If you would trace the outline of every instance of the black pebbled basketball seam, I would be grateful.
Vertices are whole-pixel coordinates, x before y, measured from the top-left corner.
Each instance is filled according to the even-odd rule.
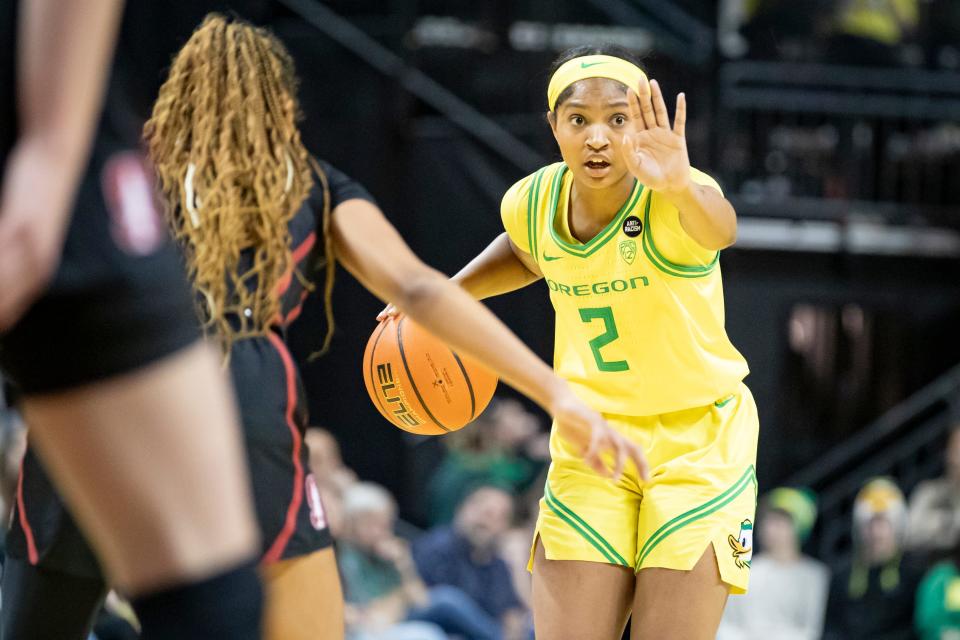
[[[475,396],[471,381],[467,372],[458,354],[448,347],[448,348],[455,359],[460,369],[466,383],[470,395],[471,407],[471,413],[468,422],[472,421],[475,418],[476,408]]]
[[[423,399],[419,391],[408,365],[404,350],[402,330],[403,325],[406,320],[406,316],[399,321],[397,328],[397,341],[402,363],[406,372],[408,379],[419,402],[431,420],[440,428],[449,433],[450,429],[443,425],[431,412],[429,408]]]
[[[375,386],[375,379],[373,374],[376,349],[380,339],[387,327],[387,323],[384,323],[374,342],[373,346],[370,350],[370,361],[369,372],[371,384]],[[388,410],[384,407],[379,394],[375,390],[373,394],[384,416],[390,415]]]

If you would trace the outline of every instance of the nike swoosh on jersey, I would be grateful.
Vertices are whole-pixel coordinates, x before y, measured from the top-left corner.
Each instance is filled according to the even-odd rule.
[[[546,261],[553,261],[561,259],[564,256],[548,256],[548,255],[544,253],[542,258]]]
[[[604,64],[608,64],[607,63],[606,61],[599,61],[601,62],[597,62],[587,63],[583,62],[581,63],[581,67],[582,69],[586,69],[590,67]]]

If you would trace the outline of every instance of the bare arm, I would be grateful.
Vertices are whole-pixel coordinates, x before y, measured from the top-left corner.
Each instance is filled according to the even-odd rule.
[[[40,292],[55,269],[78,181],[87,161],[90,143],[101,105],[123,0],[31,0],[22,3],[18,34],[18,81],[17,90],[20,136],[8,160],[0,196],[0,330],[8,328]]]
[[[435,335],[457,349],[480,361],[485,362],[507,382],[549,410],[552,396],[560,393],[562,385],[555,377],[551,368],[538,358],[491,313],[443,275],[420,261],[375,206],[364,200],[354,199],[341,204],[334,212],[334,235],[338,257],[347,269],[369,290],[383,300],[392,300],[400,310]]]
[[[338,257],[344,265],[365,287],[384,301],[392,300],[399,309],[451,347],[483,363],[506,382],[532,399],[557,419],[558,428],[565,438],[583,447],[586,461],[600,473],[610,475],[599,453],[612,450],[618,460],[614,473],[617,477],[627,457],[633,459],[641,474],[646,474],[646,465],[639,448],[619,436],[608,427],[599,415],[582,404],[559,377],[486,308],[442,274],[427,266],[417,258],[375,205],[355,198],[339,205],[333,213],[334,240]]]
[[[478,255],[453,276],[452,281],[457,283],[474,298],[480,300],[514,291],[535,282],[543,277],[533,259],[514,245],[507,233],[503,232],[498,236]]]
[[[25,140],[42,140],[56,149],[61,160],[78,174],[86,158],[95,123],[101,107],[123,1],[119,0],[31,0],[22,4],[18,41],[19,80],[18,89],[21,138]]]
[[[736,241],[737,227],[737,218],[732,204],[716,189],[689,181],[685,188],[675,192],[664,192],[660,193],[679,210],[681,225],[686,233],[705,249],[717,251],[730,246]]]
[[[475,299],[480,300],[505,294],[527,286],[543,277],[535,260],[513,243],[508,234],[505,232],[498,236],[478,255],[452,277],[451,281],[457,284]],[[390,302],[377,317],[378,321],[398,314],[398,309]]]

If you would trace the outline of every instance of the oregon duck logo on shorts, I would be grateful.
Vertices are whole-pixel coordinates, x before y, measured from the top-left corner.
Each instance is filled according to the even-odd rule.
[[[732,553],[736,566],[742,569],[750,567],[750,562],[752,557],[753,537],[753,524],[749,519],[745,519],[741,524],[738,538],[731,535],[728,536],[728,541],[734,553]]]
[[[624,240],[619,243],[619,249],[620,255],[627,264],[633,264],[634,261],[637,254],[637,248],[635,240]]]

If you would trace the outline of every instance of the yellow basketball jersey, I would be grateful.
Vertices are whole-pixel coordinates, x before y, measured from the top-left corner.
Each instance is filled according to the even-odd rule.
[[[735,392],[748,371],[746,361],[730,342],[724,329],[724,303],[718,253],[698,246],[680,227],[678,209],[637,182],[623,207],[605,228],[586,244],[575,240],[569,232],[568,205],[573,176],[563,162],[545,167],[512,186],[504,197],[500,214],[512,242],[535,259],[545,277],[556,316],[554,367],[582,399],[600,412],[624,415],[654,415],[711,404]],[[720,189],[712,178],[694,169],[691,174],[693,181]]]

